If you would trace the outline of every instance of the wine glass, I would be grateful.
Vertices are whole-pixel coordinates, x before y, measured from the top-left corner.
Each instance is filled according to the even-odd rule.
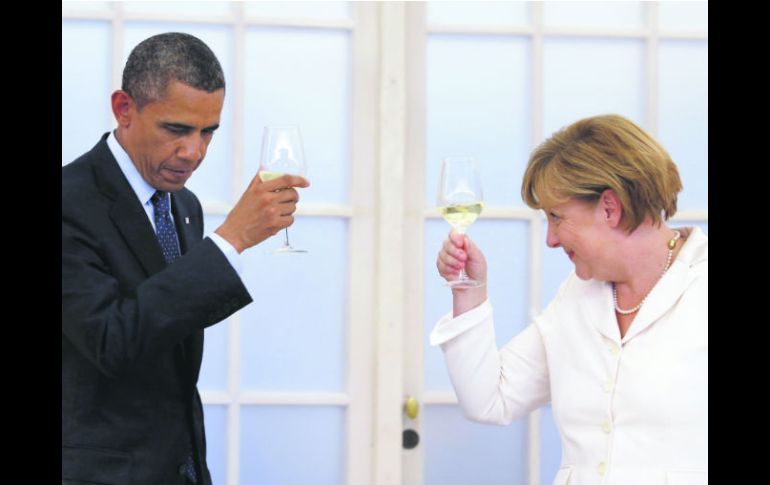
[[[265,126],[263,135],[259,176],[263,182],[275,179],[285,174],[299,175],[304,177],[306,173],[306,166],[299,127],[295,125],[271,125]],[[294,248],[289,244],[288,227],[286,227],[283,246],[273,251],[277,253],[306,253],[307,250]]]
[[[460,234],[464,234],[469,226],[476,220],[483,208],[483,197],[479,172],[476,160],[470,157],[447,157],[442,160],[440,180],[437,200],[440,212],[446,221]],[[476,280],[470,279],[463,268],[459,279],[446,282],[445,285],[454,288],[472,288],[481,286],[485,283]]]

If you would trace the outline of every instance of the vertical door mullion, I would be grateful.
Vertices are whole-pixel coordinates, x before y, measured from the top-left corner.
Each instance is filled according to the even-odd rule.
[[[401,485],[401,401],[403,390],[403,343],[405,270],[404,265],[404,235],[405,129],[405,59],[406,55],[405,34],[405,2],[379,2],[379,80],[377,186],[377,197],[376,265],[377,270],[376,289],[376,316],[375,320],[376,350],[375,382],[374,481],[375,485]]]

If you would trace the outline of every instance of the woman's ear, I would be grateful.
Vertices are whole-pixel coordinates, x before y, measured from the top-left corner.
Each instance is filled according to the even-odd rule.
[[[607,189],[600,195],[599,204],[603,216],[610,226],[614,228],[619,226],[622,219],[622,213],[623,209],[619,198],[615,191],[611,189]]]

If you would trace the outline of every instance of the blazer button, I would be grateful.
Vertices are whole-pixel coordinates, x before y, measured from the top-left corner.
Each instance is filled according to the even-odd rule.
[[[604,476],[605,475],[607,471],[607,467],[606,463],[602,462],[603,463],[600,463],[597,469],[597,471],[600,476]]]

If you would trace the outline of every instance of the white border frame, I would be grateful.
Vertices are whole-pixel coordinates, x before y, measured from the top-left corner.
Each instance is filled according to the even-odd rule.
[[[346,407],[346,482],[351,485],[370,483],[378,485],[423,485],[421,448],[401,450],[401,430],[408,427],[420,430],[420,417],[410,421],[401,410],[405,397],[414,395],[422,404],[456,404],[453,392],[423,392],[423,278],[412,273],[423,266],[424,223],[428,219],[440,217],[436,210],[426,209],[423,198],[425,170],[425,50],[430,33],[525,36],[532,41],[533,146],[543,140],[543,46],[545,37],[635,38],[645,40],[646,66],[645,116],[648,129],[657,136],[658,54],[661,39],[708,40],[708,32],[664,32],[657,29],[657,2],[644,2],[649,27],[622,31],[543,28],[543,2],[530,2],[532,26],[519,28],[427,24],[425,2],[350,2],[351,18],[343,20],[246,16],[242,2],[231,2],[231,14],[217,16],[126,13],[121,2],[111,2],[112,10],[104,12],[78,11],[67,8],[62,1],[62,20],[103,20],[111,22],[112,88],[120,87],[125,21],[157,21],[218,24],[234,28],[233,127],[233,194],[240,197],[243,175],[243,41],[247,27],[298,27],[341,30],[351,32],[353,87],[352,98],[351,205],[300,203],[297,215],[343,218],[348,219],[349,251],[348,364],[347,393],[265,393],[240,390],[240,313],[230,317],[227,391],[202,391],[203,404],[227,406],[227,485],[240,483],[240,408],[245,405],[329,405]],[[542,215],[527,208],[499,207],[487,209],[481,218],[530,221],[530,318],[539,313]],[[539,485],[539,410],[529,415],[528,485]],[[708,210],[680,211],[673,220],[708,222]],[[202,201],[205,215],[227,215],[231,205]],[[403,177],[408,163],[410,177]]]

